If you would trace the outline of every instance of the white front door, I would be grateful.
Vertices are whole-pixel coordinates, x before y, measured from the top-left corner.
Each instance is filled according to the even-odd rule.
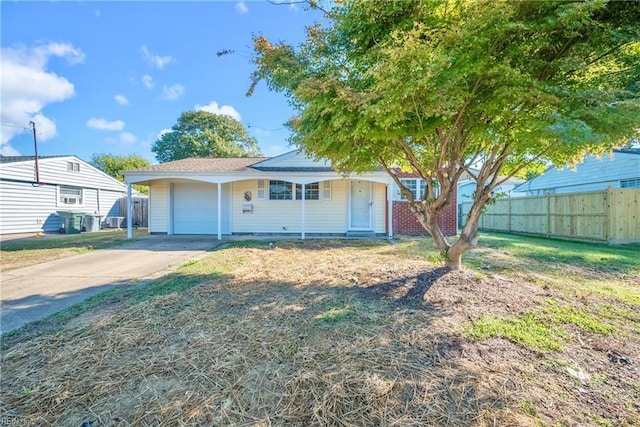
[[[372,189],[371,182],[366,181],[352,180],[350,183],[350,201],[349,228],[352,230],[371,230],[371,213],[372,209],[371,187]]]

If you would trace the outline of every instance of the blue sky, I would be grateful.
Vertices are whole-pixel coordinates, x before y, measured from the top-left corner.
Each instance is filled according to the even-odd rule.
[[[183,111],[199,109],[230,115],[240,120],[258,141],[264,154],[271,157],[293,149],[288,144],[289,131],[282,126],[294,113],[283,95],[271,91],[261,82],[252,98],[245,96],[253,69],[250,60],[251,34],[263,34],[273,41],[281,40],[297,44],[303,40],[306,26],[323,18],[320,11],[304,9],[302,4],[274,5],[266,2],[228,1],[166,2],[162,1],[56,2],[1,1],[1,148],[2,155],[34,155],[33,136],[27,128],[30,120],[36,123],[39,156],[72,154],[88,161],[96,152],[126,155],[136,153],[157,164],[150,147],[162,131],[171,128]],[[234,54],[218,57],[215,53],[224,49],[236,50]]]

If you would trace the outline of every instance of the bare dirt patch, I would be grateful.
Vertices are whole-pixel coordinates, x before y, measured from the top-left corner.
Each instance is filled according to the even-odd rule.
[[[92,311],[84,321],[78,317],[59,330],[20,339],[16,337],[3,342],[0,405],[2,419],[63,426],[190,425],[302,426],[317,425],[474,425],[637,425],[640,399],[640,332],[634,320],[640,305],[600,294],[571,296],[551,278],[532,272],[471,270],[448,272],[406,248],[411,242],[392,245],[385,242],[347,241],[278,242],[273,249],[259,244],[222,249],[195,265],[199,271],[219,271],[218,277],[205,279],[200,286],[134,303]],[[581,309],[612,325],[612,333],[590,333],[570,322],[555,325],[562,330],[562,348],[554,351],[539,351],[500,337],[476,339],[469,332],[480,317],[513,318],[539,312],[550,318],[564,305]],[[184,268],[178,272],[186,277],[197,273]],[[629,286],[606,277],[609,285]]]

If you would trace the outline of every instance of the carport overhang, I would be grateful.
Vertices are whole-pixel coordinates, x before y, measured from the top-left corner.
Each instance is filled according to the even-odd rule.
[[[393,180],[386,172],[380,171],[361,174],[340,174],[334,171],[264,171],[257,170],[249,172],[227,172],[221,173],[150,171],[130,171],[124,172],[125,180],[127,187],[127,239],[133,239],[132,210],[132,185],[134,184],[150,186],[154,181],[185,182],[203,182],[217,185],[217,211],[218,227],[217,239],[222,241],[221,210],[222,185],[230,183],[248,180],[282,180],[303,186],[302,197],[302,226],[301,239],[305,240],[305,211],[304,186],[314,182],[330,180],[342,180],[353,179],[386,185],[387,211],[388,221],[388,239],[393,238],[393,202],[392,186]]]

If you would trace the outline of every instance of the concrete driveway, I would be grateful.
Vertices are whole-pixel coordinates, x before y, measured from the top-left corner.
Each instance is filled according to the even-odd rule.
[[[176,269],[188,261],[201,258],[221,244],[214,236],[146,236],[133,242],[109,249],[100,250],[28,267],[2,272],[0,279],[0,333],[9,332],[27,324],[63,310],[90,297],[115,287],[161,276]]]

